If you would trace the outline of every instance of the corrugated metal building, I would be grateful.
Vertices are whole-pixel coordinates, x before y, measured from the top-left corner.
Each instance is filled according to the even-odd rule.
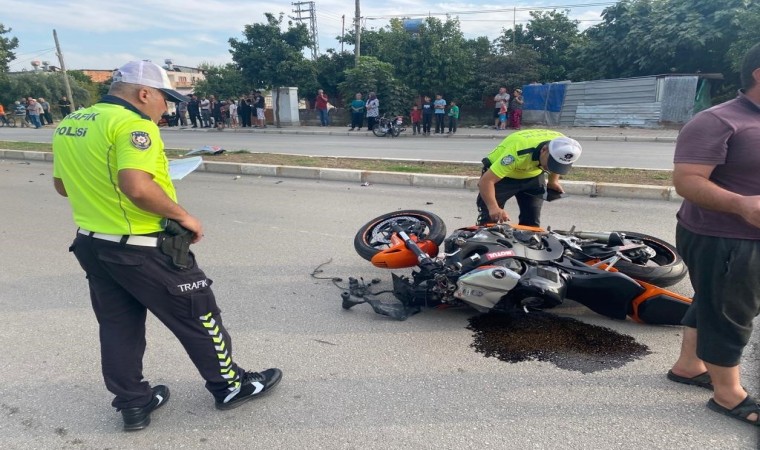
[[[565,126],[594,126],[607,127],[624,126],[648,128],[657,128],[670,125],[679,125],[686,122],[705,105],[709,105],[710,80],[723,79],[721,74],[667,74],[632,78],[601,80],[573,83],[555,83],[548,85],[529,85],[524,87],[523,94],[526,98],[524,113],[525,122]],[[554,100],[558,91],[564,91],[564,97],[558,101]],[[698,93],[709,98],[698,98]],[[558,109],[556,103],[561,103]]]

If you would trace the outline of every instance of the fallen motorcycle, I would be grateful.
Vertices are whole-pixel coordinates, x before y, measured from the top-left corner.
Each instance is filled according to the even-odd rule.
[[[417,210],[403,210],[385,214],[368,222],[356,234],[353,244],[357,253],[377,267],[389,269],[416,267],[410,277],[393,274],[393,294],[400,303],[387,303],[374,298],[368,286],[352,278],[349,283],[349,290],[342,293],[342,306],[346,309],[367,302],[377,313],[403,320],[425,307],[444,305],[468,305],[479,311],[540,310],[557,306],[567,299],[573,300],[604,316],[621,320],[630,317],[639,323],[678,325],[691,302],[689,298],[664,289],[681,281],[687,273],[685,265],[673,246],[660,239],[640,233],[620,231],[604,232],[563,231],[504,224],[460,228],[447,237],[445,224],[440,217],[430,212]],[[444,252],[438,254],[442,243]]]

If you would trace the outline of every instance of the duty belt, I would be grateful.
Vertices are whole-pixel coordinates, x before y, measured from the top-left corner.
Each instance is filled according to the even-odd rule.
[[[77,233],[96,239],[136,246],[151,247],[158,247],[158,233],[154,233],[147,235],[117,235],[98,233],[79,228]]]

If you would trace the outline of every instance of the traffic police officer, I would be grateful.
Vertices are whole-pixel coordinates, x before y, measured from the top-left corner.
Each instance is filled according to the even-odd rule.
[[[133,61],[116,70],[108,95],[92,107],[68,115],[53,133],[54,187],[59,194],[68,198],[78,230],[71,248],[87,275],[92,306],[100,327],[102,371],[107,389],[115,396],[112,405],[121,411],[125,430],[139,430],[150,423],[150,413],[168,401],[170,389],[160,385],[152,387],[143,379],[142,360],[146,344],[145,331],[146,310],[150,311],[172,331],[182,344],[215,398],[217,409],[232,409],[268,390],[281,380],[281,370],[272,368],[259,372],[247,372],[233,362],[230,336],[224,328],[211,286],[212,282],[197,265],[187,246],[200,240],[204,234],[201,223],[178,204],[175,190],[169,176],[167,160],[157,124],[167,107],[167,101],[188,101],[185,97],[172,89],[165,71],[158,65],[145,61]],[[184,254],[178,254],[177,236],[169,236],[164,230],[165,219],[173,219],[175,228],[186,234]]]
[[[476,202],[479,213],[477,221],[479,225],[510,220],[503,208],[507,200],[514,196],[520,208],[519,225],[540,226],[540,213],[547,187],[560,193],[564,192],[559,182],[559,176],[568,173],[572,165],[580,156],[582,149],[578,142],[556,131],[541,129],[532,129],[515,132],[506,137],[483,161],[483,172],[478,184],[479,192]],[[549,172],[549,179],[547,185],[543,172]]]

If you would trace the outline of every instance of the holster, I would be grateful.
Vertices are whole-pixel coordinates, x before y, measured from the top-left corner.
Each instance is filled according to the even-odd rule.
[[[192,231],[185,228],[176,221],[169,219],[164,219],[164,230],[159,237],[160,242],[159,246],[162,253],[171,257],[173,265],[180,269],[187,269],[191,267],[191,259],[189,253],[189,248],[193,235]]]

